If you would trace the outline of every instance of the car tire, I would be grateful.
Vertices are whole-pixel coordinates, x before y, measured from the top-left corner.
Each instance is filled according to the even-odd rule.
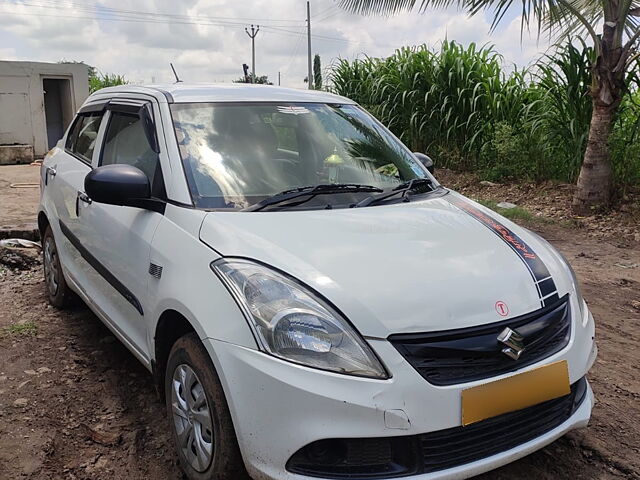
[[[44,274],[45,286],[49,303],[58,309],[62,309],[69,306],[72,302],[73,298],[73,293],[67,285],[62,268],[57,248],[51,227],[47,226],[42,240],[43,270]]]
[[[181,467],[189,480],[238,480],[249,479],[243,463],[227,402],[218,376],[206,350],[195,333],[190,333],[178,339],[171,349],[165,374],[165,395],[167,412],[173,439]]]

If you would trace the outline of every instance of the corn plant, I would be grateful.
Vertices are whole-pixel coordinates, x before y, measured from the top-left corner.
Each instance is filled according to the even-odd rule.
[[[388,58],[379,59],[367,57],[353,61],[340,60],[333,66],[330,77],[332,88],[335,92],[353,99],[373,113],[413,150],[428,152],[439,165],[458,169],[477,170],[488,179],[499,180],[505,177],[575,181],[585,152],[593,101],[589,95],[591,82],[591,62],[595,59],[593,50],[582,41],[568,42],[543,57],[530,69],[506,71],[502,68],[502,57],[490,46],[479,47],[473,44],[466,47],[452,41],[444,41],[436,50],[423,46],[399,49]],[[623,161],[623,156],[635,155],[636,149],[625,147],[625,142],[635,142],[640,120],[640,110],[632,100],[640,98],[630,90],[614,127],[615,150],[613,159],[615,179],[620,182],[635,182],[640,176],[640,162]],[[637,89],[637,73],[629,73],[626,83]],[[625,131],[624,135],[616,134],[617,128]]]

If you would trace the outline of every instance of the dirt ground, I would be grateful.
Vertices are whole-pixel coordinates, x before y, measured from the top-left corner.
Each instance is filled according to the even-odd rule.
[[[0,228],[22,228],[27,225],[36,223],[36,211],[39,195],[39,166],[23,165],[2,165],[0,169]]]
[[[46,303],[41,267],[37,265],[21,271],[0,265],[0,479],[168,479],[181,478],[169,436],[163,405],[156,397],[149,374],[84,305],[66,311],[57,311]],[[550,479],[640,479],[640,252],[633,223],[627,233],[611,228],[605,236],[575,223],[554,220],[530,222],[526,225],[538,231],[561,250],[573,265],[582,283],[584,294],[596,319],[599,356],[589,378],[598,400],[588,429],[572,432],[544,449],[512,464],[479,477],[483,480]],[[491,192],[479,193],[489,198],[504,199],[506,189],[490,187]],[[464,185],[455,185],[464,191]]]

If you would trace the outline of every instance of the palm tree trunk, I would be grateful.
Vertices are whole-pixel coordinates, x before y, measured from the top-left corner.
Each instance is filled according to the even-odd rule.
[[[618,17],[606,17],[618,11],[618,6],[611,7],[605,10],[605,22],[599,44],[599,54],[592,68],[593,81],[591,89],[591,95],[593,99],[593,110],[586,150],[577,185],[577,189],[573,199],[573,211],[578,214],[586,214],[596,209],[607,207],[611,201],[612,172],[609,153],[609,138],[617,109],[620,104],[625,86],[624,79],[624,65],[630,52],[622,47],[622,23]],[[613,4],[618,2],[611,0]]]
[[[593,111],[591,120],[587,146],[577,185],[577,190],[573,200],[574,213],[583,214],[589,213],[592,209],[605,207],[609,204],[611,192],[611,168],[608,142],[614,118],[616,108],[610,105],[606,106],[594,99]]]

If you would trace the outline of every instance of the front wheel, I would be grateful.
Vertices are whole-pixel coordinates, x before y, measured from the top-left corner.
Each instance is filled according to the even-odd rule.
[[[173,346],[170,353],[165,376],[165,394],[167,410],[174,441],[182,469],[190,480],[237,480],[248,479],[239,449],[232,421],[225,396],[220,381],[207,352],[195,333],[191,333],[180,338]]]

